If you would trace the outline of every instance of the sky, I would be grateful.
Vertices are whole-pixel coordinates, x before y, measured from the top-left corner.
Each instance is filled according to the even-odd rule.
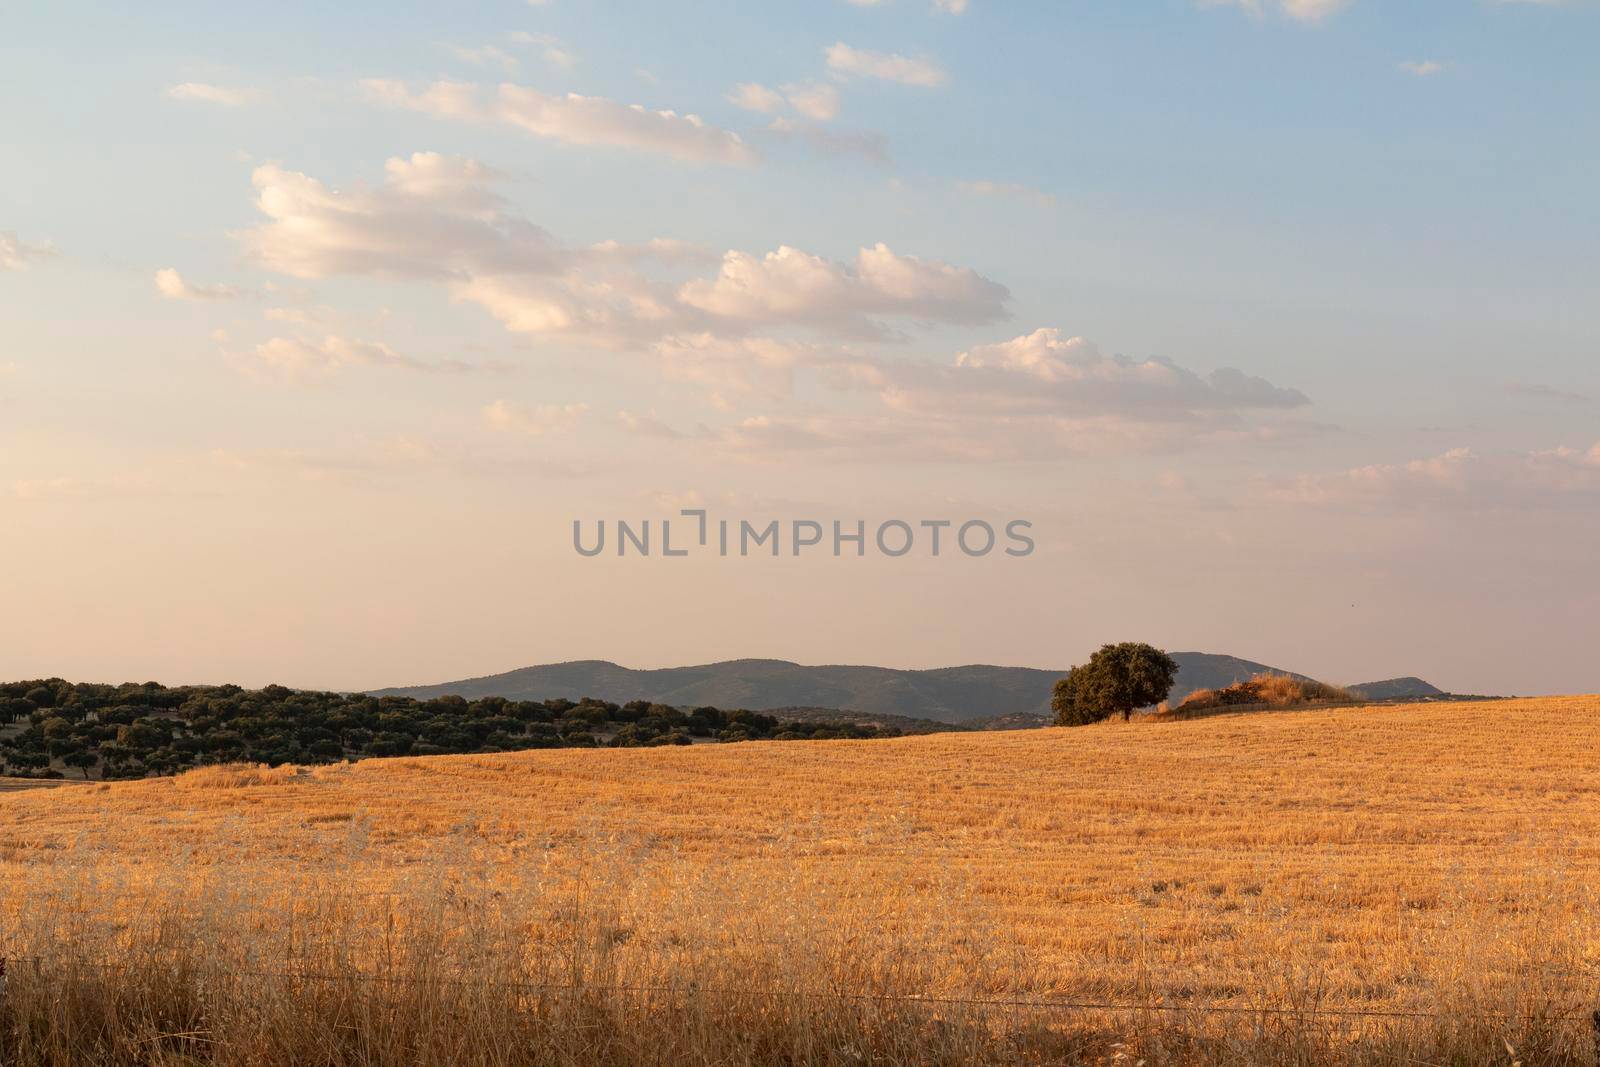
[[[1415,674],[1458,693],[1600,692],[1600,298],[1600,4],[1583,0],[702,0],[556,0],[477,3],[85,4],[11,5],[0,42],[0,676],[362,688],[433,682],[576,658],[654,667],[749,657],[923,668],[978,662],[1063,669],[1110,640],[1237,655],[1341,683]],[[1000,532],[994,551],[969,555],[951,540],[966,522]],[[653,529],[652,552],[617,551],[617,521]],[[740,553],[738,531],[777,521],[780,543]],[[592,558],[573,543],[605,521],[612,540]],[[1031,552],[1006,554],[1010,522],[1025,522]],[[866,536],[832,551],[832,523]],[[719,521],[736,531],[731,553],[715,550]]]

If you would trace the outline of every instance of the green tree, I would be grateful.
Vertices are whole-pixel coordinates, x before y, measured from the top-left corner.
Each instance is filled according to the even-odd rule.
[[[85,779],[89,778],[89,770],[95,766],[99,761],[96,753],[85,748],[79,748],[62,755],[62,761],[66,766],[80,769]]]
[[[1164,652],[1147,644],[1130,642],[1105,645],[1091,657],[1088,663],[1073,667],[1067,677],[1057,682],[1052,700],[1057,725],[1074,726],[1097,722],[1119,712],[1127,721],[1134,709],[1158,703],[1166,698],[1173,684],[1178,668],[1176,662]]]

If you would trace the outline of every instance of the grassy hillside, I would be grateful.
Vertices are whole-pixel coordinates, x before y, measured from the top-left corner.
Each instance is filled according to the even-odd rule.
[[[868,666],[807,666],[780,660],[737,660],[713,664],[653,670],[632,670],[607,661],[580,661],[523,668],[502,674],[436,685],[380,690],[377,694],[429,699],[450,694],[471,699],[494,696],[515,700],[541,700],[577,694],[617,702],[643,699],[681,707],[707,705],[764,710],[796,706],[906,716],[949,723],[999,716],[1048,714],[1052,687],[1067,671],[975,665],[927,670],[900,670]],[[1172,654],[1181,667],[1171,699],[1175,702],[1194,689],[1223,687],[1273,668],[1231,656],[1188,652]]]
[[[208,769],[169,779],[0,792],[0,946],[40,963],[14,969],[0,1016],[0,1062],[91,1038],[110,1051],[78,1062],[239,1064],[1060,1062],[1588,1064],[1600,953],[1600,788],[1590,764],[1600,737],[1600,697],[1306,711],[1006,733],[954,733],[902,739],[404,758],[302,770]]]

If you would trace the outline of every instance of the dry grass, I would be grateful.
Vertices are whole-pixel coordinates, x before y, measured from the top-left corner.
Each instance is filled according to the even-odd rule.
[[[1207,688],[1194,690],[1174,709],[1164,714],[1182,717],[1210,711],[1234,709],[1247,706],[1282,708],[1321,703],[1356,703],[1356,697],[1347,690],[1321,682],[1294,678],[1288,675],[1266,672],[1220,690]]]
[[[166,780],[0,793],[0,953],[16,959],[0,1008],[0,1062],[28,1064],[386,1064],[1095,1063],[1592,1064],[1589,1012],[1600,1005],[1600,771],[1600,697],[1293,712],[1012,733],[935,735],[892,741],[759,744],[387,760],[301,771],[230,768]]]

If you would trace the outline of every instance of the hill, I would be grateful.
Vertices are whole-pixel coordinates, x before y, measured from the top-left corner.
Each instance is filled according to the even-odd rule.
[[[795,707],[840,709],[871,714],[905,716],[953,724],[1005,716],[1048,716],[1052,687],[1067,671],[978,665],[922,670],[901,670],[871,666],[807,666],[783,660],[745,659],[703,665],[647,670],[630,669],[608,661],[578,661],[527,667],[501,674],[433,685],[376,690],[373,695],[427,699],[449,695],[475,699],[492,696],[537,701],[568,696],[587,696],[620,703],[641,699],[679,707],[712,706],[767,710]],[[1299,675],[1232,656],[1193,652],[1173,653],[1180,669],[1171,697],[1174,702],[1198,688],[1222,688],[1264,672]]]
[[[1381,681],[1361,683],[1344,687],[1351,693],[1364,700],[1416,699],[1447,696],[1444,691],[1419,678],[1409,676]]]

